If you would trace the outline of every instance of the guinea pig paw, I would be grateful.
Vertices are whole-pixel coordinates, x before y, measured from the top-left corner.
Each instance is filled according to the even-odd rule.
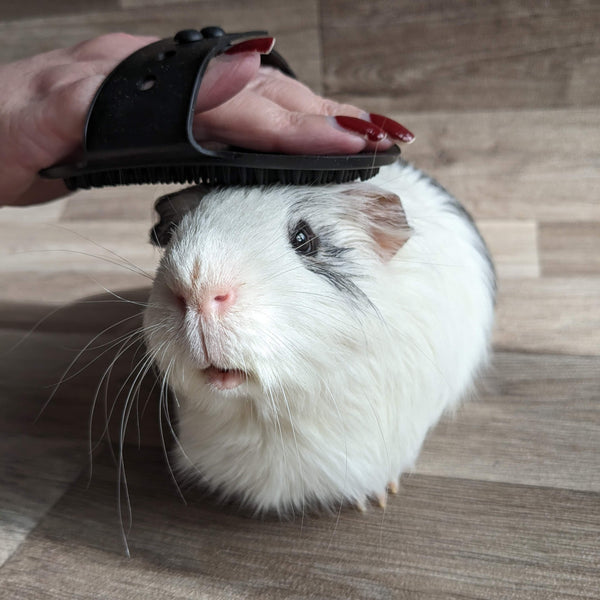
[[[392,494],[397,494],[398,492],[398,482],[391,480],[387,485],[387,491]]]
[[[360,500],[354,500],[353,503],[354,508],[358,510],[358,511],[362,513],[366,513],[367,511],[367,504],[366,499],[362,499]]]
[[[375,496],[374,500],[380,508],[385,509],[387,505],[387,493],[385,492],[375,495]]]

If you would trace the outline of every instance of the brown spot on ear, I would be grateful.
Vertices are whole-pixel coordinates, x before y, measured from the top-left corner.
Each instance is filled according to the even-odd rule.
[[[360,184],[345,192],[362,201],[360,205],[361,214],[365,217],[365,223],[367,231],[375,243],[375,250],[384,262],[390,261],[408,240],[412,231],[408,223],[400,198],[395,194],[369,184]]]

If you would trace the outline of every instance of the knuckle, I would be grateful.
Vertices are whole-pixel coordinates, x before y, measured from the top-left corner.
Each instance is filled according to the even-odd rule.
[[[108,69],[108,65],[104,62],[82,62],[80,61],[72,64],[54,66],[46,69],[38,74],[35,80],[34,86],[35,92],[38,96],[43,97],[52,93],[57,90],[77,83],[81,81],[96,77],[103,74]]]
[[[263,72],[263,68],[261,67],[258,73],[250,83],[249,88],[256,92],[268,97],[278,90],[278,88],[281,84],[280,80],[276,78],[269,72]]]
[[[72,55],[79,60],[89,61],[104,58],[108,58],[117,54],[121,54],[123,49],[133,48],[138,45],[136,36],[122,32],[104,34],[89,40],[86,40],[75,45],[70,50]]]
[[[339,103],[323,97],[321,100],[320,106],[322,114],[329,116],[343,115],[354,116],[358,116],[362,113],[359,109],[351,105]]]
[[[340,112],[341,105],[329,99],[321,98],[319,104],[320,113],[326,116],[334,116],[341,113]]]

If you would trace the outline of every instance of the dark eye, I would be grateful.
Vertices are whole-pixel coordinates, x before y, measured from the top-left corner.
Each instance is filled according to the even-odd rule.
[[[290,238],[290,242],[292,246],[299,254],[307,256],[313,256],[317,253],[319,246],[319,239],[309,226],[305,221],[300,221],[291,232]]]

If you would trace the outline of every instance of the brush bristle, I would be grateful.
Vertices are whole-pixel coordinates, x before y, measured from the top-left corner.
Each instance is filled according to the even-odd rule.
[[[328,170],[322,171],[314,170],[274,169],[262,169],[221,166],[204,166],[185,165],[175,166],[128,168],[109,170],[70,177],[65,180],[69,189],[87,189],[95,187],[140,184],[160,184],[177,183],[188,184],[201,183],[205,185],[252,186],[273,184],[277,183],[299,185],[321,185],[331,183],[344,183],[352,181],[369,179],[378,173],[379,168],[374,168],[351,170]]]

